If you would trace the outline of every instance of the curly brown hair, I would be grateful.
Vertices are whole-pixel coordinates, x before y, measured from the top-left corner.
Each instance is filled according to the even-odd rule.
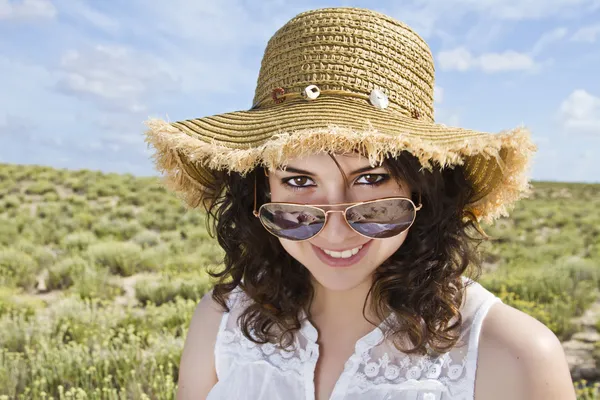
[[[461,277],[467,270],[475,281],[481,272],[478,245],[485,239],[473,216],[465,209],[473,190],[460,166],[424,170],[416,157],[405,151],[395,158],[387,158],[382,164],[392,178],[406,182],[412,190],[414,200],[420,194],[423,206],[401,247],[375,270],[374,277],[365,305],[370,296],[375,315],[383,321],[388,313],[394,313],[398,323],[391,327],[393,342],[398,349],[406,353],[428,354],[427,347],[436,352],[445,352],[454,347],[459,338],[462,321],[460,306],[463,300],[464,286]],[[223,267],[208,273],[217,280],[212,293],[213,300],[228,312],[227,300],[230,292],[239,287],[251,301],[240,316],[240,326],[245,337],[258,344],[273,343],[287,348],[293,341],[294,333],[301,328],[300,311],[309,309],[314,294],[309,270],[286,252],[277,238],[267,232],[253,213],[254,190],[256,185],[258,205],[267,201],[268,181],[261,166],[242,177],[239,173],[212,171],[217,182],[210,193],[216,193],[202,202],[207,214],[207,227],[212,237],[216,237],[225,252]],[[414,346],[406,349],[400,344],[407,337]]]

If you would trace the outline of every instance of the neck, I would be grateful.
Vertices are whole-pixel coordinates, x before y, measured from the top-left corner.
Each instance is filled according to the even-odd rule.
[[[333,290],[325,288],[313,279],[313,285],[315,294],[310,309],[311,319],[317,327],[326,329],[325,326],[344,327],[362,327],[367,330],[372,329],[374,325],[370,322],[377,324],[381,322],[376,316],[371,306],[371,296],[365,308],[363,317],[363,307],[371,285],[371,281],[367,280],[355,287],[347,290]]]

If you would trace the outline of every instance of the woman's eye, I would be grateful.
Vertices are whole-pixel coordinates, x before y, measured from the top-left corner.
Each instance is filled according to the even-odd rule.
[[[307,181],[312,181],[307,177],[303,176],[301,177],[293,177],[286,180],[285,179],[285,183],[293,187],[302,187],[309,186],[311,185],[306,185]]]
[[[387,179],[386,178],[385,174],[367,174],[360,176],[358,180],[357,178],[357,183],[366,184],[377,184],[382,182]],[[366,178],[366,182],[359,182],[362,178]]]

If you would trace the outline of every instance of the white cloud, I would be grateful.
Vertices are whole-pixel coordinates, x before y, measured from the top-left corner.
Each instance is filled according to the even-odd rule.
[[[458,0],[456,5],[461,5],[469,6],[498,19],[515,20],[538,19],[555,16],[581,15],[599,8],[600,4],[598,0],[505,0]]]
[[[150,55],[122,46],[112,46],[98,45],[85,52],[70,50],[64,54],[61,61],[62,71],[62,77],[58,84],[59,89],[76,96],[91,99],[98,102],[103,106],[113,111],[122,111],[132,113],[138,113],[146,111],[145,98],[153,93],[167,92],[176,89],[178,84],[173,76],[168,71],[168,67],[160,60]]]
[[[0,20],[4,19],[15,20],[40,19],[51,19],[55,17],[57,13],[57,11],[53,4],[48,0],[25,0],[12,2],[9,0],[0,0]]]
[[[600,97],[595,96],[582,89],[577,89],[570,94],[561,104],[559,110],[559,117],[566,132],[578,134],[581,133],[600,135]]]
[[[594,43],[600,36],[600,24],[597,24],[583,27],[576,31],[571,38],[571,40],[579,42],[583,42]]]
[[[489,22],[500,21],[517,21],[540,20],[546,18],[571,18],[589,14],[600,8],[600,0],[462,0],[413,0],[396,3],[399,5],[387,7],[389,14],[409,24],[425,37],[450,31],[465,25],[470,26],[476,21],[481,19]]]
[[[473,68],[476,63],[475,59],[467,49],[463,47],[460,47],[453,50],[439,52],[437,59],[439,64],[441,68],[447,70],[451,70],[466,71]]]
[[[540,53],[553,44],[565,38],[568,33],[567,29],[563,27],[559,27],[551,31],[544,33],[538,40],[534,45],[532,50],[532,54],[536,55]]]
[[[478,60],[480,66],[483,71],[490,73],[506,71],[527,70],[533,70],[536,66],[534,60],[527,54],[517,52],[510,50],[500,53],[487,53],[480,56]]]
[[[91,5],[81,0],[55,0],[58,6],[60,7],[61,15],[66,15],[70,16],[75,20],[87,26],[92,26],[109,33],[115,34],[120,31],[121,26],[117,18],[94,9]]]
[[[500,53],[485,53],[478,56],[472,55],[470,51],[463,47],[459,47],[448,51],[443,51],[438,54],[437,60],[442,70],[449,70],[466,71],[475,69],[479,69],[487,73],[494,73],[507,71],[530,70],[534,70],[537,66],[531,55],[510,50]]]
[[[299,7],[290,1],[270,0],[255,2],[250,6],[244,0],[222,0],[218,2],[204,1],[174,0],[167,2],[150,2],[143,0],[132,0],[142,17],[132,21],[134,31],[153,31],[168,38],[186,39],[192,41],[196,44],[196,49],[200,46],[222,47],[234,45],[238,47],[263,41],[266,45],[267,39],[282,25],[297,12],[307,7]],[[187,52],[195,49],[188,47]],[[148,19],[154,23],[148,24]]]

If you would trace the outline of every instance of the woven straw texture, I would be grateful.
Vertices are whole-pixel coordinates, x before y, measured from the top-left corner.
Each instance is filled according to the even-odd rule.
[[[212,185],[212,170],[236,171],[244,175],[258,166],[274,167],[285,166],[290,159],[323,151],[339,153],[358,151],[368,156],[372,165],[380,164],[383,159],[408,151],[417,156],[424,167],[463,165],[476,190],[469,207],[478,219],[489,221],[506,214],[514,202],[529,192],[527,172],[535,147],[526,128],[521,127],[496,134],[484,133],[435,123],[433,106],[434,70],[433,58],[427,43],[406,25],[385,15],[370,10],[353,8],[330,8],[302,12],[280,28],[268,42],[261,64],[252,109],[170,123],[157,119],[147,121],[146,141],[156,149],[154,157],[158,169],[165,173],[166,185],[181,194],[190,207],[196,207],[208,193]],[[373,89],[380,89],[389,98],[389,106],[383,109],[375,107],[368,99]],[[309,84],[318,86],[321,95],[311,101],[300,94]]]

